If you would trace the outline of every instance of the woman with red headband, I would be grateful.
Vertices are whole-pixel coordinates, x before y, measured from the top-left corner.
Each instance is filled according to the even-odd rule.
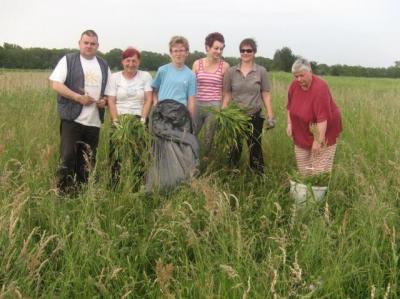
[[[106,90],[105,93],[108,97],[108,104],[112,122],[114,127],[118,126],[118,117],[122,115],[131,115],[136,117],[145,123],[150,111],[152,104],[152,89],[151,84],[152,78],[149,72],[139,70],[141,54],[136,48],[129,48],[122,52],[122,62],[123,70],[112,74],[110,85]],[[112,175],[113,183],[117,183],[119,174],[120,161],[114,161],[112,164]],[[112,158],[114,145],[110,142],[110,158]]]

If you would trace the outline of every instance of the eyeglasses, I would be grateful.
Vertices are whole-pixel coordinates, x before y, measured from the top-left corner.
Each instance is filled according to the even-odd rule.
[[[176,54],[181,53],[185,53],[188,51],[185,49],[179,49],[175,50],[172,50],[171,53]]]
[[[240,53],[253,53],[253,49],[240,49]]]

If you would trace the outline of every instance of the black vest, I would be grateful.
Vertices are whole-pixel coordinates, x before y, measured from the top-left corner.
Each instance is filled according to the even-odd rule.
[[[80,60],[80,52],[76,53],[71,53],[66,55],[67,65],[67,75],[66,80],[64,84],[73,91],[82,95],[84,95],[84,86],[85,86],[83,69]],[[75,101],[66,98],[58,94],[57,101],[57,109],[60,115],[60,118],[64,120],[74,120],[80,115],[83,106],[79,103]],[[102,74],[101,93],[103,97],[108,78],[108,64],[103,58],[97,57],[101,70]],[[99,108],[99,114],[101,122],[105,121],[104,120],[105,108]]]

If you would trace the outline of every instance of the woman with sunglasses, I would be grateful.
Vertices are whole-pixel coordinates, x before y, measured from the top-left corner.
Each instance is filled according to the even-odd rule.
[[[206,58],[201,58],[195,61],[193,65],[193,71],[196,75],[197,85],[196,103],[195,124],[195,133],[197,136],[204,124],[204,153],[203,160],[207,161],[212,144],[212,140],[215,132],[215,120],[212,113],[209,108],[212,107],[221,107],[223,79],[224,74],[229,67],[229,64],[222,59],[222,55],[225,45],[225,41],[223,35],[217,32],[209,34],[205,40],[205,47],[207,54]]]
[[[249,148],[250,160],[250,167],[255,171],[261,175],[264,171],[264,165],[262,149],[262,140],[261,140],[264,117],[262,110],[264,105],[267,115],[268,128],[273,128],[275,125],[271,101],[270,86],[266,69],[254,62],[257,46],[255,40],[246,37],[239,45],[240,55],[240,62],[237,66],[231,66],[224,77],[224,91],[223,108],[227,107],[231,99],[248,114],[251,118],[250,122],[253,129],[251,133],[247,138],[247,143]],[[242,148],[242,140],[237,140],[237,147],[232,150],[230,156],[230,163],[234,166],[238,166]]]

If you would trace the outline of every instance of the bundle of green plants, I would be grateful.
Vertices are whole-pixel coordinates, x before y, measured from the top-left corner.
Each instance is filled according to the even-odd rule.
[[[324,173],[312,175],[302,175],[297,172],[298,171],[293,171],[289,176],[290,179],[298,183],[299,183],[310,186],[319,186],[321,187],[328,186],[330,181],[331,175],[331,173]]]
[[[129,173],[143,173],[147,170],[150,159],[151,147],[151,136],[143,123],[139,119],[134,116],[126,115],[119,116],[118,122],[113,125],[111,136],[111,141],[113,144],[113,159],[120,162],[122,172],[124,169]]]
[[[210,108],[210,109],[214,115],[216,124],[215,144],[219,150],[225,153],[230,152],[233,148],[238,147],[237,141],[242,139],[251,134],[253,128],[250,122],[251,118],[246,113],[246,112],[234,103],[231,103],[228,107],[223,109],[217,108]]]

